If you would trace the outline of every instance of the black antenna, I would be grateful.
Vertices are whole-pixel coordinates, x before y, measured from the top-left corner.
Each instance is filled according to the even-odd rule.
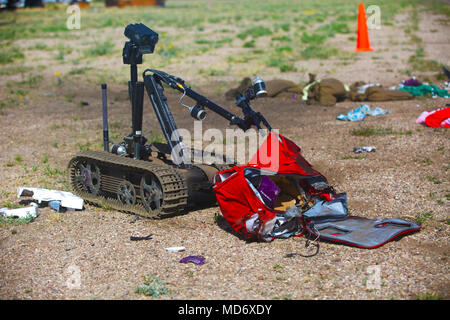
[[[103,115],[103,130],[104,150],[108,152],[109,152],[109,142],[108,123],[107,102],[107,86],[106,82],[101,84],[102,92],[102,101],[103,107],[102,111]]]

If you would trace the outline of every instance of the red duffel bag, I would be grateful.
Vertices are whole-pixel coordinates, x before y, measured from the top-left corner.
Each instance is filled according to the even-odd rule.
[[[286,237],[301,233],[301,226],[302,222],[300,216],[289,216],[287,212],[291,206],[301,206],[304,202],[305,211],[308,207],[308,200],[315,198],[327,201],[334,199],[336,195],[333,190],[328,184],[326,178],[317,171],[302,157],[300,148],[291,141],[278,134],[271,132],[250,162],[244,166],[236,166],[230,169],[218,172],[214,177],[214,189],[221,212],[232,228],[246,239],[256,238],[266,241],[272,240],[275,236]]]

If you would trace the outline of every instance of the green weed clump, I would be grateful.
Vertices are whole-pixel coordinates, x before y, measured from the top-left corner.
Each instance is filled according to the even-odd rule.
[[[17,47],[7,47],[0,50],[0,64],[6,64],[14,62],[15,60],[24,59],[24,55],[21,49]]]
[[[383,128],[363,127],[355,129],[352,129],[350,133],[354,136],[365,136],[363,137],[376,136],[397,135],[411,135],[413,131],[409,130],[395,130],[391,127]]]
[[[35,218],[30,215],[29,215],[26,217],[22,218],[4,217],[4,216],[0,214],[0,227],[4,227],[12,225],[22,225],[27,224],[33,222]]]
[[[85,55],[89,57],[102,56],[106,55],[111,53],[114,47],[114,44],[110,41],[112,40],[108,40],[101,42],[97,42],[85,51]]]
[[[275,51],[279,53],[286,52],[292,52],[293,50],[291,46],[280,46],[282,47],[277,47],[276,46]]]
[[[279,68],[281,72],[287,72],[296,71],[296,69],[293,62],[288,59],[285,59],[282,55],[278,54],[274,55],[273,55],[267,60],[266,64],[270,67],[274,67]]]
[[[221,70],[213,68],[208,68],[204,69],[201,69],[199,70],[199,74],[202,74],[210,76],[222,76],[226,75],[227,71],[225,70]]]
[[[274,41],[289,42],[293,41],[292,40],[291,37],[290,37],[286,35],[281,35],[283,36],[278,36],[272,37],[273,42]]]
[[[255,41],[253,40],[249,40],[251,41],[246,41],[243,45],[244,48],[254,48],[255,46]]]
[[[426,72],[427,71],[439,71],[442,69],[442,65],[438,62],[434,60],[425,59],[417,55],[414,55],[410,57],[408,62],[409,62],[412,68],[416,71]]]
[[[168,289],[165,287],[165,283],[160,280],[153,275],[151,275],[147,277],[143,276],[144,281],[144,285],[138,286],[135,289],[135,293],[139,294],[143,294],[147,296],[155,297],[156,298],[168,293]]]
[[[197,39],[195,42],[198,44],[212,44],[213,42],[212,40],[202,39]]]
[[[339,54],[339,50],[335,48],[315,44],[311,44],[301,51],[301,54],[302,58],[306,60],[311,59],[328,59]]]
[[[295,64],[289,63],[284,63],[279,66],[281,72],[293,72],[297,70],[294,65]]]
[[[70,75],[78,75],[85,74],[87,71],[92,70],[92,67],[82,67],[78,68],[74,68],[70,70],[67,74]]]
[[[281,29],[286,32],[290,31],[290,25],[289,23],[285,23],[281,25]]]
[[[335,34],[347,34],[351,32],[351,31],[347,24],[346,23],[342,23],[332,22],[334,23],[327,24],[320,26],[317,30],[318,32],[326,34],[329,37],[334,37]]]
[[[302,43],[319,44],[323,44],[327,37],[325,35],[314,33],[309,33],[303,32],[301,38]]]
[[[431,221],[433,219],[433,215],[432,212],[420,212],[416,214],[416,219],[415,219],[417,223],[422,225],[423,223],[427,221]]]
[[[430,292],[420,293],[416,294],[417,301],[418,300],[443,300],[444,298],[436,293],[437,292],[432,292],[428,291]]]
[[[48,46],[46,44],[39,42],[35,44],[34,49],[39,50],[48,50]]]
[[[237,37],[241,39],[241,40],[245,40],[248,36],[250,36],[255,39],[263,36],[271,35],[273,33],[272,32],[269,28],[262,26],[257,26],[248,29],[238,34]]]
[[[161,45],[158,49],[158,54],[162,57],[168,59],[176,57],[180,54],[180,49],[172,44],[167,45],[161,44]]]
[[[0,76],[5,75],[23,74],[24,73],[33,69],[33,67],[28,67],[20,65],[13,65],[5,67],[1,69],[0,70]]]

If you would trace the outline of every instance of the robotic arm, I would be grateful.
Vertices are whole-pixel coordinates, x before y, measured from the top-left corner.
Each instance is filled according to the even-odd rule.
[[[255,77],[252,82],[252,86],[243,94],[238,93],[236,97],[236,105],[242,109],[243,115],[243,119],[225,109],[192,89],[186,85],[184,80],[178,77],[171,75],[159,70],[151,69],[144,70],[144,79],[147,72],[152,72],[155,77],[169,86],[174,89],[183,92],[183,96],[187,96],[196,101],[196,105],[192,107],[189,107],[191,116],[198,120],[204,120],[206,117],[205,107],[230,121],[230,125],[236,125],[240,128],[245,131],[254,126],[259,130],[262,129],[261,124],[265,126],[269,131],[272,129],[268,121],[264,118],[262,114],[253,110],[250,105],[250,101],[256,98],[265,96],[267,93],[264,81],[259,77]]]

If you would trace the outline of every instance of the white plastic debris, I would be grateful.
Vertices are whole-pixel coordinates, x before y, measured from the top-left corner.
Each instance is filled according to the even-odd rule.
[[[446,89],[444,90],[450,91],[450,81],[446,81],[442,87],[442,89]]]
[[[374,146],[363,146],[361,147],[355,147],[353,151],[355,153],[369,152],[373,152],[376,151],[376,147]]]
[[[30,203],[30,207],[14,209],[2,208],[0,210],[0,214],[1,214],[5,217],[22,218],[26,218],[30,217],[35,218],[38,216],[38,204],[34,203]]]
[[[166,251],[173,252],[178,252],[185,251],[185,247],[169,247],[164,249],[168,250]]]
[[[60,201],[60,206],[70,209],[83,209],[83,205],[84,201],[83,199],[71,193],[57,190],[53,190],[38,188],[23,187],[19,187],[17,193],[17,197],[24,196],[30,196],[36,200],[40,203],[43,201]]]
[[[364,94],[367,88],[377,86],[382,86],[378,83],[370,83],[368,84],[367,84],[360,86],[357,87],[357,92],[361,94]]]

